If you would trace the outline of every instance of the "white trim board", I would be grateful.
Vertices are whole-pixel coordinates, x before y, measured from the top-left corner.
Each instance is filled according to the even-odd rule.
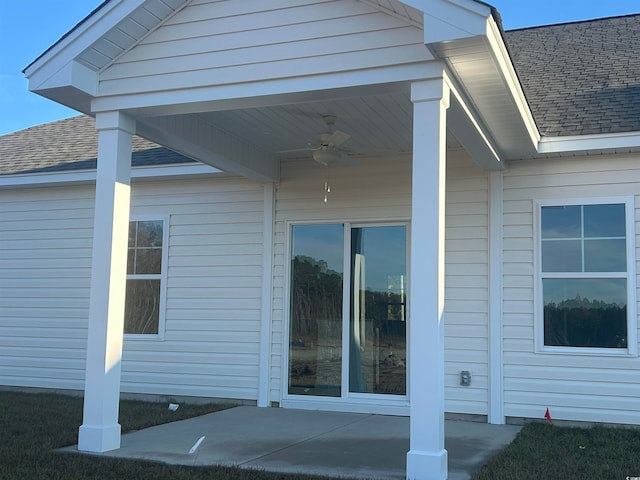
[[[627,132],[621,133],[584,135],[553,137],[545,137],[540,139],[537,149],[538,153],[563,153],[585,151],[636,148],[640,147],[640,132]]]
[[[45,186],[63,184],[73,184],[94,183],[96,179],[96,170],[82,170],[80,171],[71,171],[47,173],[23,174],[16,174],[0,176],[0,188],[24,187],[33,186]],[[132,168],[131,176],[132,180],[156,180],[164,178],[181,177],[194,175],[212,175],[221,176],[226,174],[218,169],[210,166],[198,163],[193,164],[180,164],[164,166],[142,167],[136,167]]]

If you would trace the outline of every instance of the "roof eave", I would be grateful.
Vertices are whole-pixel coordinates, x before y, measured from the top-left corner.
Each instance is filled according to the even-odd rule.
[[[486,3],[473,0],[441,0],[425,14],[425,43],[436,56],[444,61],[459,83],[461,92],[502,157],[506,160],[516,159],[535,154],[540,135],[509,55],[499,24],[499,18],[495,9]],[[452,29],[448,19],[455,19],[456,27]]]
[[[90,115],[90,98],[97,95],[99,68],[86,61],[86,52],[102,40],[111,32],[118,28],[120,23],[136,13],[141,8],[154,5],[157,0],[106,0],[97,8],[23,70],[26,77],[29,81],[29,90],[64,105]],[[140,39],[131,37],[131,45],[120,45],[123,53]],[[173,14],[178,7],[171,9],[163,2],[166,16]],[[173,4],[183,5],[186,0],[170,0]],[[157,20],[158,25],[166,19],[161,16]],[[78,92],[77,96],[69,94],[74,91]]]

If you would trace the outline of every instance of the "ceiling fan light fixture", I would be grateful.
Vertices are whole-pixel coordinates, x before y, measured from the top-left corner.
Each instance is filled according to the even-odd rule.
[[[313,159],[318,163],[325,166],[329,166],[335,163],[341,159],[341,155],[333,151],[322,149],[313,151]]]

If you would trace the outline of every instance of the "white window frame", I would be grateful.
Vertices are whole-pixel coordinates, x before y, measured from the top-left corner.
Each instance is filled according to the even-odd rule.
[[[165,215],[131,215],[129,221],[129,226],[132,222],[157,221],[161,221],[163,225],[161,268],[161,274],[127,274],[127,280],[132,279],[153,279],[155,280],[160,279],[160,294],[159,309],[158,330],[158,334],[142,334],[124,333],[125,340],[134,340],[157,341],[164,340],[165,331],[166,313],[167,282],[169,239],[169,216]]]
[[[283,339],[284,337],[281,368],[283,373],[281,380],[281,405],[286,408],[292,408],[394,415],[407,416],[409,412],[410,384],[409,366],[407,362],[406,379],[407,383],[405,395],[349,393],[348,370],[349,355],[343,351],[342,365],[341,396],[337,397],[289,394],[289,370],[290,319],[291,288],[292,236],[293,226],[339,224],[344,226],[343,250],[343,333],[343,348],[349,337],[349,324],[344,319],[349,317],[351,296],[350,286],[351,280],[351,230],[355,228],[381,226],[402,226],[406,227],[407,243],[407,275],[410,279],[410,253],[411,225],[410,220],[402,218],[388,221],[356,220],[352,221],[339,219],[311,221],[286,221],[286,253],[284,273],[285,277]],[[410,310],[407,310],[407,339],[409,334]],[[407,298],[411,298],[410,283],[407,292]],[[407,359],[409,358],[409,344],[407,340]]]
[[[534,200],[534,255],[535,293],[534,311],[535,325],[535,349],[537,353],[584,355],[617,356],[638,356],[636,297],[635,210],[634,197],[625,196],[623,197],[594,197]],[[627,263],[626,279],[627,283],[627,348],[578,347],[562,346],[548,346],[544,344],[544,310],[542,288],[542,282],[544,278],[553,278],[553,274],[545,276],[542,271],[542,248],[541,213],[543,207],[552,206],[601,205],[607,204],[625,204],[626,257]],[[572,274],[568,271],[567,276]]]

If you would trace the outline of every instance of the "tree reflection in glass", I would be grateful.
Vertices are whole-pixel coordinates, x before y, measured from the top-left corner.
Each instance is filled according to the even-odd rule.
[[[342,312],[344,227],[340,223],[327,225],[296,225],[292,230],[291,301],[290,324],[289,385],[289,393],[294,394],[327,396],[341,396],[342,358]]]

